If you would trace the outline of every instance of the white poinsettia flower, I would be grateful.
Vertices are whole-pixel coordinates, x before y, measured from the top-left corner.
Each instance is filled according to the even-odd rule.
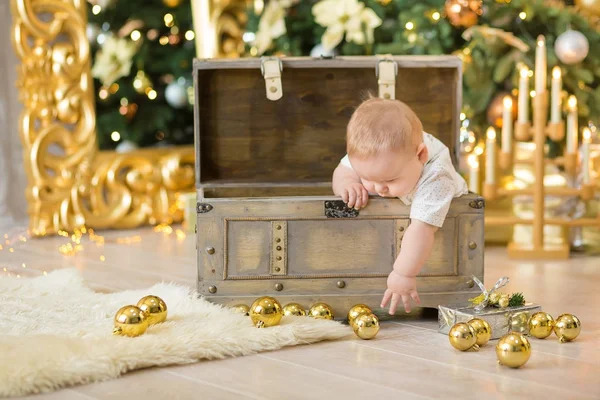
[[[136,44],[132,41],[123,38],[119,38],[112,36],[108,36],[101,49],[97,52],[95,61],[92,70],[92,75],[100,80],[104,86],[108,86],[122,77],[129,75],[131,69],[133,57],[137,50]]]
[[[271,45],[273,40],[287,33],[285,22],[285,17],[287,13],[287,9],[296,3],[298,0],[271,0],[265,8],[261,16],[258,29],[253,44],[257,49],[259,55],[263,54]]]
[[[313,6],[312,12],[315,17],[315,21],[320,25],[327,28],[322,38],[321,43],[324,49],[331,50],[341,42],[345,35],[346,41],[351,42],[361,45],[367,43],[373,43],[374,39],[374,29],[381,25],[382,21],[373,10],[367,7],[361,2],[357,0],[322,0]]]

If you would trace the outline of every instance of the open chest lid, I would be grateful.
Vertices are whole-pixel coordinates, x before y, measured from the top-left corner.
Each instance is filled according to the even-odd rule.
[[[457,56],[398,56],[394,57],[361,56],[357,57],[315,58],[306,57],[288,58],[258,58],[194,60],[196,179],[196,188],[303,186],[326,186],[330,184],[333,171],[346,152],[345,134],[347,124],[353,111],[369,92],[375,95],[399,99],[411,107],[421,119],[425,131],[435,136],[448,146],[456,167],[457,161],[460,107],[462,102],[462,63]]]

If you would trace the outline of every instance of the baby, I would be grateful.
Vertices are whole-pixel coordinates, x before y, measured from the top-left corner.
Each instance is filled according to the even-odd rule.
[[[411,208],[410,214],[411,222],[403,237],[401,250],[387,279],[387,287],[381,303],[382,308],[390,304],[389,313],[393,316],[401,299],[406,312],[410,312],[410,297],[419,305],[420,301],[416,287],[416,277],[431,253],[435,232],[443,225],[452,199],[468,192],[466,182],[455,170],[447,147],[432,135],[425,133],[418,117],[407,105],[397,100],[370,98],[362,103],[353,114],[347,128],[347,153],[334,172],[332,180],[333,192],[351,207],[359,209],[367,205],[369,193],[385,197],[397,197]]]

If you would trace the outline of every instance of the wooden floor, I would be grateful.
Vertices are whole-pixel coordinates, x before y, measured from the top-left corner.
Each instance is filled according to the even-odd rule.
[[[507,290],[524,292],[528,300],[539,303],[554,316],[564,312],[574,313],[582,319],[583,330],[577,341],[560,345],[553,335],[544,341],[531,338],[533,352],[528,364],[518,371],[497,366],[493,345],[487,345],[478,353],[462,353],[450,347],[446,336],[436,332],[437,321],[435,311],[421,312],[384,323],[378,337],[373,341],[350,340],[295,347],[257,355],[220,361],[203,362],[190,366],[153,369],[128,374],[117,380],[67,389],[51,394],[30,397],[36,399],[164,399],[392,399],[491,399],[502,398],[585,399],[600,399],[600,258],[574,256],[570,261],[540,262],[519,262],[508,260],[504,248],[491,248],[486,251],[485,283],[488,287],[504,274],[512,278]],[[0,279],[7,275],[34,276],[59,268],[77,267],[97,290],[106,291],[146,287],[163,280],[194,286],[196,277],[194,236],[185,236],[175,228],[172,233],[144,229],[137,231],[105,233],[103,245],[85,242],[83,250],[73,255],[62,255],[58,247],[70,241],[64,237],[30,241],[14,232],[2,239],[0,254]]]

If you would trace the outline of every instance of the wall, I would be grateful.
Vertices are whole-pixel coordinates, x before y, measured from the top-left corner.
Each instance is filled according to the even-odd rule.
[[[0,5],[0,233],[4,233],[10,228],[26,226],[26,211],[27,207],[25,199],[26,177],[23,164],[22,148],[18,131],[18,116],[22,107],[18,102],[18,92],[15,85],[17,77],[17,70],[18,62],[13,50],[11,42],[11,34],[12,24],[9,1],[1,0]]]

